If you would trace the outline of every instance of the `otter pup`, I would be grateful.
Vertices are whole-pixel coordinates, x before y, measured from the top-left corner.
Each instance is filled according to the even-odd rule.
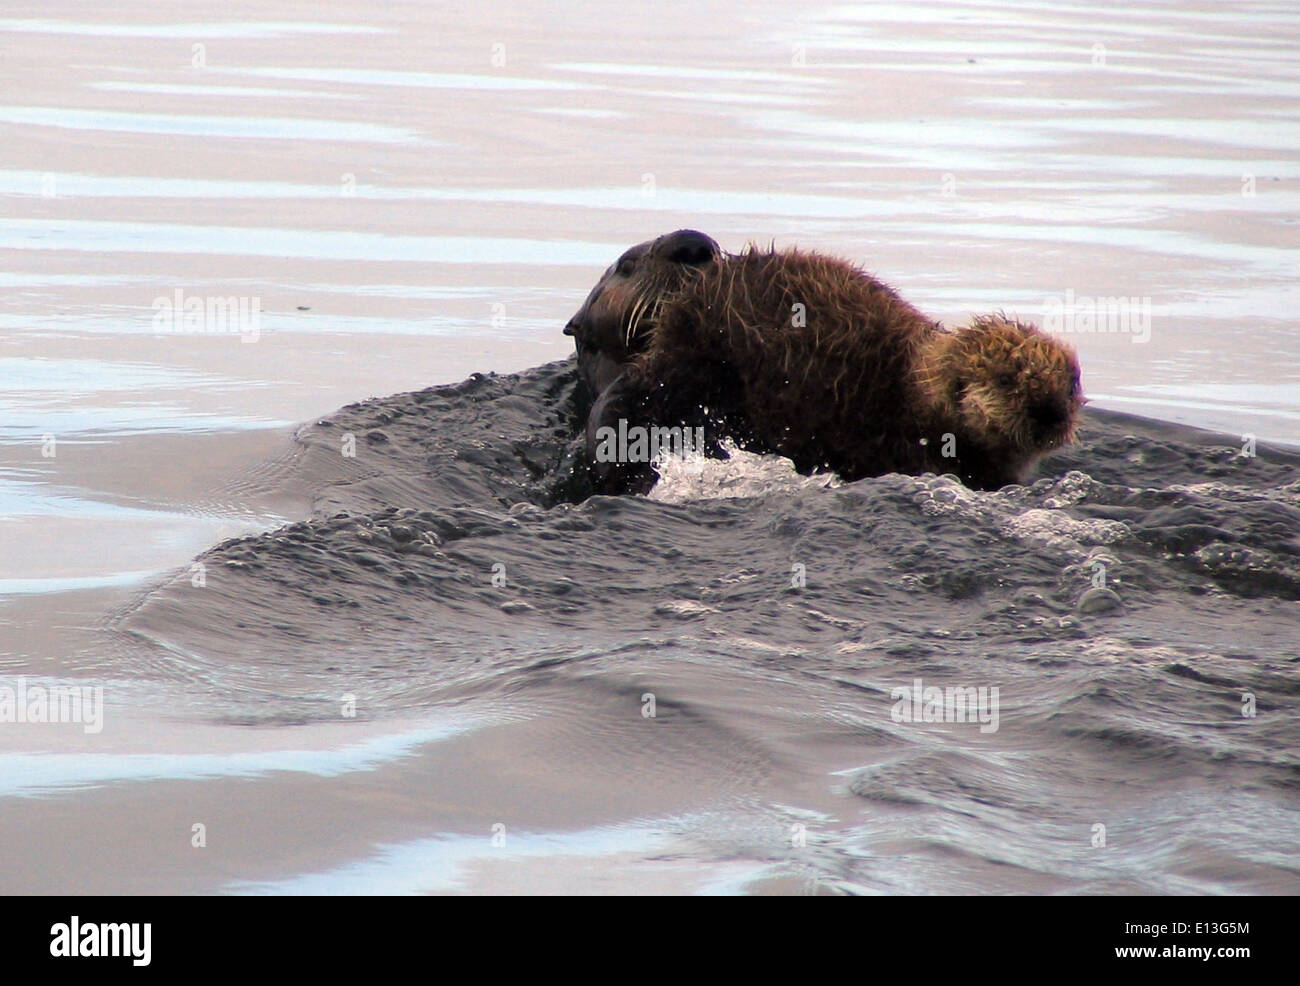
[[[564,331],[577,342],[580,373],[595,399],[586,424],[598,485],[607,492],[647,491],[656,477],[648,462],[599,461],[597,436],[621,427],[706,427],[711,455],[725,436],[751,451],[784,454],[802,473],[830,469],[847,481],[887,473],[954,473],[972,488],[989,489],[1023,481],[1039,457],[1073,439],[1082,398],[1078,362],[1072,349],[1028,325],[1001,315],[979,316],[967,327],[952,331],[927,318],[886,285],[846,261],[809,251],[750,248],[727,255],[705,234],[683,230],[631,248],[606,273]]]

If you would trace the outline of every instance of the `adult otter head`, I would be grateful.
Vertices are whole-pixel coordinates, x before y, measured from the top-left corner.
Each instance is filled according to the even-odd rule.
[[[580,374],[593,396],[599,395],[620,375],[630,359],[643,349],[664,300],[678,290],[692,273],[717,261],[722,254],[719,246],[711,237],[694,230],[682,229],[631,247],[607,270],[563,331],[575,339]]]
[[[1007,466],[1012,481],[1020,481],[1030,466],[1045,453],[1074,440],[1079,410],[1086,402],[1081,390],[1078,360],[1071,348],[1031,326],[1001,315],[976,316],[969,327],[955,332],[940,332],[927,340],[918,361],[920,385],[937,417],[967,436],[978,436],[978,444]]]

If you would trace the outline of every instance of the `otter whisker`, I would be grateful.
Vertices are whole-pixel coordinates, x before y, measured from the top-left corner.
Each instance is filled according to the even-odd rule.
[[[625,337],[625,348],[631,349],[632,340],[636,332],[637,326],[642,313],[648,301],[647,296],[643,293],[639,294],[628,319]]]
[[[654,326],[658,324],[661,318],[664,304],[664,300],[662,295],[657,295],[654,303],[648,313],[652,331]]]

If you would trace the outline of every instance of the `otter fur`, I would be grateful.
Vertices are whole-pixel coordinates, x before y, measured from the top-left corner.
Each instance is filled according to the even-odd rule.
[[[577,341],[580,370],[593,398],[586,431],[592,457],[602,428],[706,427],[713,455],[724,437],[751,451],[784,454],[803,472],[831,470],[847,481],[890,472],[955,474],[971,488],[990,489],[1025,481],[1035,463],[1050,450],[1073,440],[1083,398],[1074,350],[1030,325],[1000,314],[975,317],[967,327],[951,330],[928,318],[887,286],[850,262],[815,252],[753,247],[726,255],[704,234],[684,229],[630,249],[605,275],[566,329]],[[645,491],[656,477],[647,462],[596,462],[598,486],[608,492]]]

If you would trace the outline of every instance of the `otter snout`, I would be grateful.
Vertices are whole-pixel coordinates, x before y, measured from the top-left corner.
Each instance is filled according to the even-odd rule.
[[[1059,428],[1069,420],[1071,410],[1061,401],[1038,401],[1031,405],[1029,411],[1029,417],[1036,430],[1045,433]]]
[[[1034,445],[1040,447],[1051,447],[1071,441],[1076,410],[1074,405],[1067,401],[1059,399],[1043,399],[1030,404],[1027,414],[1031,439]]]

